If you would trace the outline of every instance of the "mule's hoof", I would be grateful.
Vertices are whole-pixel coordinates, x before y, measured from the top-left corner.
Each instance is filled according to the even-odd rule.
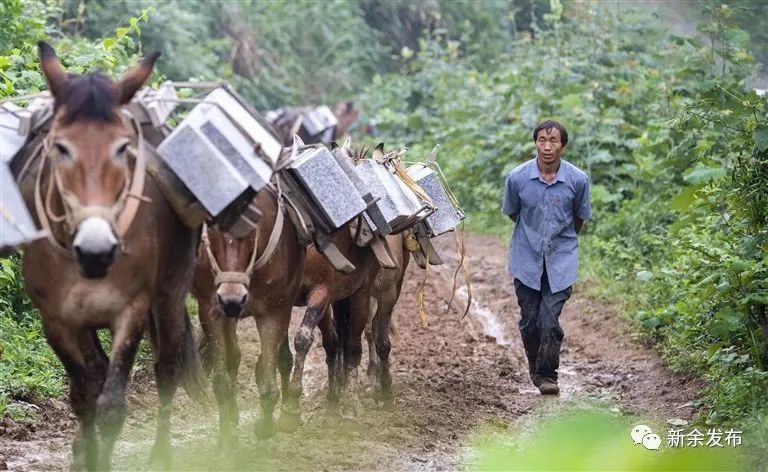
[[[387,399],[381,400],[380,407],[383,411],[387,411],[390,412],[394,410],[394,398],[391,398]]]
[[[375,399],[376,398],[378,394],[376,386],[372,384],[368,384],[363,387],[363,389],[362,394],[364,398],[371,398]]]
[[[151,450],[149,462],[149,470],[169,470],[171,465],[171,459],[172,459],[170,447],[163,446],[155,444]]]
[[[255,427],[255,435],[260,439],[268,439],[274,436],[275,432],[275,428],[274,421],[268,421],[261,419],[256,422]]]
[[[286,413],[284,410],[278,420],[278,429],[283,432],[292,433],[296,431],[302,423],[301,419],[299,414],[293,413]]]
[[[219,447],[222,453],[226,453],[234,451],[239,448],[239,439],[237,433],[232,434],[224,434],[220,435],[219,440]]]
[[[326,398],[329,403],[334,404],[338,404],[340,400],[340,396],[338,392],[329,390],[326,395]]]
[[[340,414],[343,419],[348,420],[355,420],[358,415],[358,409],[357,405],[352,405],[348,404],[342,406],[340,410]]]

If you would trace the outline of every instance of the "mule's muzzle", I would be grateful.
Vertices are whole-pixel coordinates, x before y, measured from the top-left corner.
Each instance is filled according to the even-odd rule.
[[[246,293],[241,296],[236,294],[224,295],[218,292],[217,297],[221,309],[227,317],[235,318],[239,318],[242,316],[247,304],[248,298],[248,294]]]
[[[118,242],[108,222],[102,218],[94,217],[88,217],[78,226],[73,243],[75,257],[81,276],[92,279],[104,278],[115,259]]]
[[[81,275],[87,278],[94,279],[102,278],[106,277],[107,273],[115,258],[116,246],[106,252],[90,253],[85,251],[78,247],[75,247],[75,252],[76,258]]]

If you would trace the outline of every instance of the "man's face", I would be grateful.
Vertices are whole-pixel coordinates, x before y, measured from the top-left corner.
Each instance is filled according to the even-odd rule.
[[[541,163],[546,165],[556,163],[560,158],[561,154],[566,147],[562,144],[560,131],[556,128],[539,130],[536,141],[537,155]]]

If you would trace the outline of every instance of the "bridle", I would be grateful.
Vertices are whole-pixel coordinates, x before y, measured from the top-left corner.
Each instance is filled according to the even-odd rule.
[[[201,239],[206,252],[214,279],[214,284],[218,287],[224,283],[235,283],[242,284],[247,288],[250,284],[253,273],[263,267],[271,258],[279,242],[284,223],[283,198],[282,192],[278,184],[276,193],[277,205],[276,219],[263,253],[257,259],[259,235],[258,226],[255,232],[254,241],[254,246],[249,263],[244,271],[223,271],[218,263],[212,250],[208,233],[208,225],[204,223],[203,227]],[[269,190],[274,192],[274,188],[270,185]]]
[[[124,110],[125,118],[134,129],[138,149],[129,146],[128,151],[136,158],[132,174],[125,167],[125,183],[116,201],[109,206],[93,205],[83,205],[74,193],[64,186],[51,152],[53,133],[49,132],[41,145],[42,154],[35,182],[34,196],[37,215],[51,245],[60,254],[71,258],[72,254],[63,243],[57,240],[51,229],[53,224],[62,224],[71,236],[86,218],[97,217],[107,221],[118,240],[120,249],[126,251],[124,239],[137,213],[141,202],[151,202],[143,194],[146,177],[146,150],[141,124]],[[60,196],[64,212],[60,215],[54,215],[51,207],[54,187]],[[46,164],[49,164],[51,177],[45,197],[42,194],[42,174]]]

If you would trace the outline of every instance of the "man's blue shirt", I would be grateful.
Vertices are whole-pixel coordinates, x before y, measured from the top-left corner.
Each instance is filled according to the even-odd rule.
[[[518,166],[506,176],[502,212],[507,215],[518,215],[513,234],[508,261],[508,272],[525,285],[536,290],[541,290],[541,280],[545,264],[549,284],[553,294],[573,285],[577,279],[578,265],[578,242],[575,227],[575,218],[587,220],[591,213],[589,198],[589,178],[582,170],[562,159],[555,179],[549,184],[542,178],[535,158]]]

